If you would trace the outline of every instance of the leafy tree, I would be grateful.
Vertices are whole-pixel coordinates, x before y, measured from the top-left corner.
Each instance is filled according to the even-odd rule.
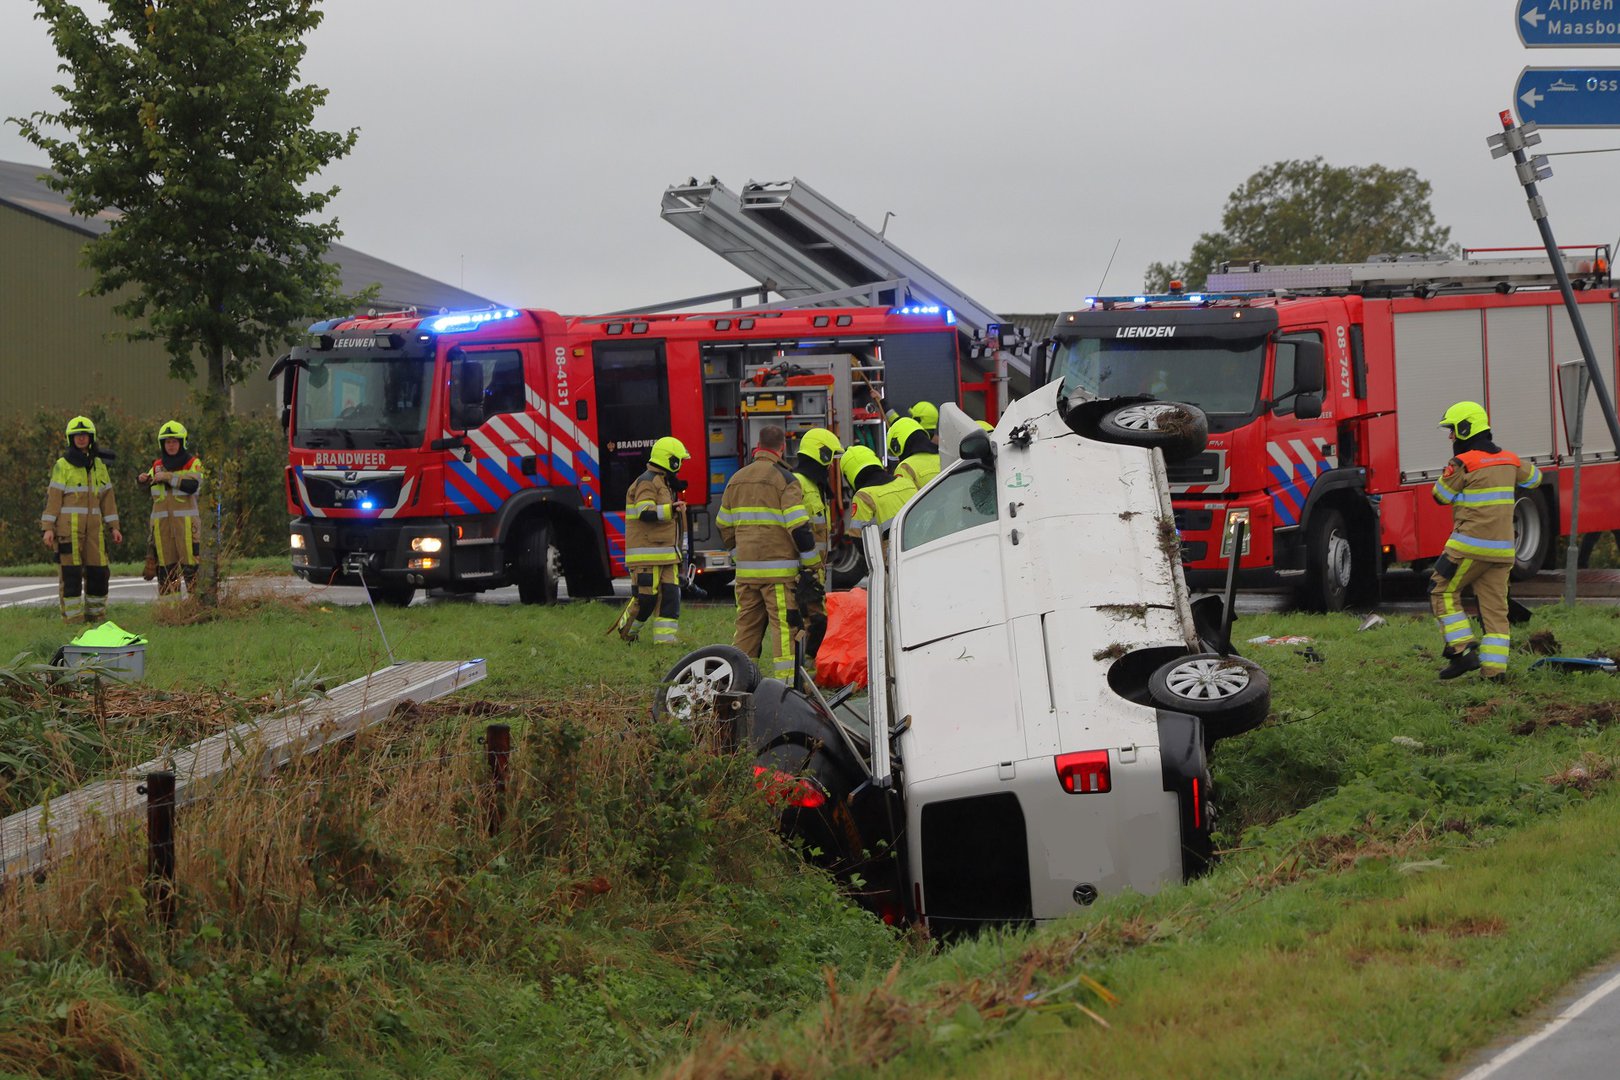
[[[1438,226],[1429,203],[1431,185],[1410,168],[1390,169],[1381,165],[1334,167],[1319,158],[1283,161],[1262,168],[1229,195],[1222,216],[1221,231],[1201,234],[1184,262],[1152,263],[1145,273],[1145,289],[1162,292],[1173,278],[1184,282],[1189,289],[1202,287],[1212,266],[1220,262],[1257,260],[1277,264],[1363,261],[1374,253],[1454,252],[1449,229]]]
[[[104,0],[108,16],[99,23],[67,0],[37,0],[36,18],[48,24],[69,83],[53,87],[63,109],[12,119],[27,139],[46,152],[57,175],[48,182],[82,215],[112,214],[111,228],[85,247],[95,295],[130,290],[114,310],[132,323],[120,336],[165,343],[172,377],[190,380],[199,354],[206,365],[205,413],[223,413],[227,387],[246,376],[254,360],[295,339],[309,317],[345,308],[356,299],[338,294],[338,271],[321,257],[340,233],[337,222],[314,222],[339,189],[304,190],[318,170],[351,150],[358,133],[321,131],[311,125],[327,91],[301,83],[298,68],[306,49],[301,39],[321,23],[315,0]]]

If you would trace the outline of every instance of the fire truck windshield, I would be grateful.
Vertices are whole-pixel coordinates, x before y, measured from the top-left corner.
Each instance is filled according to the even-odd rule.
[[[293,445],[304,448],[339,447],[357,449],[407,448],[420,446],[424,438],[431,387],[432,365],[421,360],[355,353],[309,358],[309,368],[299,372]]]
[[[1254,413],[1258,401],[1266,343],[1266,337],[1217,338],[1176,335],[1060,338],[1053,364],[1053,377],[1062,377],[1064,394],[1081,391],[1099,398],[1144,395],[1196,404],[1211,417],[1213,426],[1228,428]]]

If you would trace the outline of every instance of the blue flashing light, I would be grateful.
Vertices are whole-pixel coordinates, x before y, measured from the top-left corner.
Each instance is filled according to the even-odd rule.
[[[335,318],[317,322],[310,325],[307,332],[311,334],[321,334],[334,327],[345,320],[342,318]]]
[[[488,322],[513,318],[520,314],[517,310],[509,308],[455,313],[439,316],[428,321],[428,330],[437,333],[457,332],[475,329]]]
[[[1136,296],[1134,299],[1134,303],[1139,304],[1144,304],[1147,302],[1147,298],[1144,296]]]
[[[374,509],[374,502],[369,500],[361,502],[361,509],[366,510],[370,510]]]
[[[1186,297],[1189,303],[1203,303],[1204,298],[1203,294],[1191,294]]]
[[[947,325],[954,325],[957,321],[954,313],[955,312],[948,308],[945,311],[945,317]]]
[[[939,315],[943,312],[949,322],[954,322],[954,314],[947,308],[942,309],[939,305],[907,305],[890,309],[888,314],[895,315]]]

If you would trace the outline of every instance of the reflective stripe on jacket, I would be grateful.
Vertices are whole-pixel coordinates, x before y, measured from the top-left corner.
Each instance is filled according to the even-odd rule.
[[[798,477],[782,465],[778,454],[757,449],[753,460],[732,476],[724,491],[716,521],[724,543],[733,552],[737,581],[782,581],[794,579],[801,568],[817,568],[821,563]]]
[[[53,467],[49,483],[46,506],[41,517],[41,530],[55,530],[60,560],[67,565],[105,566],[109,562],[103,528],[104,524],[116,526],[119,520],[111,480],[104,461],[98,458],[87,467],[74,466],[64,458],[58,458]]]
[[[626,497],[626,548],[625,563],[629,567],[678,564],[680,560],[678,528],[673,509],[674,496],[665,474],[649,467],[631,484]],[[657,518],[656,522],[643,521],[640,514],[651,509]]]
[[[1455,560],[1466,558],[1487,562],[1512,562],[1515,558],[1513,511],[1517,488],[1534,488],[1541,482],[1541,472],[1534,464],[1523,462],[1512,452],[1472,450],[1451,459],[1439,480],[1433,485],[1432,494],[1437,502],[1451,506],[1453,511],[1453,531],[1445,547],[1445,554]]]
[[[195,564],[199,561],[200,528],[198,495],[202,486],[203,468],[199,458],[193,454],[181,469],[169,473],[167,480],[150,482],[150,492],[153,499],[150,523],[157,560],[160,565]],[[161,458],[151,464],[152,473],[164,466]],[[195,486],[188,493],[186,481],[195,481]]]

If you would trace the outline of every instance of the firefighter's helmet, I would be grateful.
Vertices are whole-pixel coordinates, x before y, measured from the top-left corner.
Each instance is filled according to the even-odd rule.
[[[86,416],[80,415],[72,418],[68,423],[65,430],[66,435],[69,439],[78,434],[87,434],[93,438],[97,435],[94,423]]]
[[[666,436],[657,440],[652,446],[649,459],[651,464],[673,474],[679,471],[682,464],[691,456],[682,442],[671,436]]]
[[[842,452],[841,443],[834,433],[824,428],[811,428],[800,437],[797,453],[802,457],[806,457],[825,466],[830,465],[834,458]]]
[[[890,456],[896,458],[900,457],[908,441],[918,432],[924,430],[923,425],[913,418],[900,418],[889,427],[887,443]]]
[[[986,420],[980,419],[975,422],[980,428],[986,432],[993,432],[995,426]]]
[[[846,484],[852,487],[856,486],[856,480],[863,471],[871,467],[881,467],[881,463],[873,449],[863,445],[855,445],[844,451],[841,461],[841,471]]]
[[[1447,409],[1440,422],[1439,427],[1452,429],[1457,440],[1465,440],[1489,429],[1490,425],[1486,410],[1479,403],[1471,401],[1462,401],[1454,404]]]
[[[171,420],[164,423],[158,430],[158,439],[160,443],[164,440],[171,438],[180,440],[183,447],[188,437],[187,429],[178,420]]]
[[[931,434],[937,430],[939,421],[939,410],[934,404],[927,401],[919,401],[910,408],[910,415],[923,429]]]

